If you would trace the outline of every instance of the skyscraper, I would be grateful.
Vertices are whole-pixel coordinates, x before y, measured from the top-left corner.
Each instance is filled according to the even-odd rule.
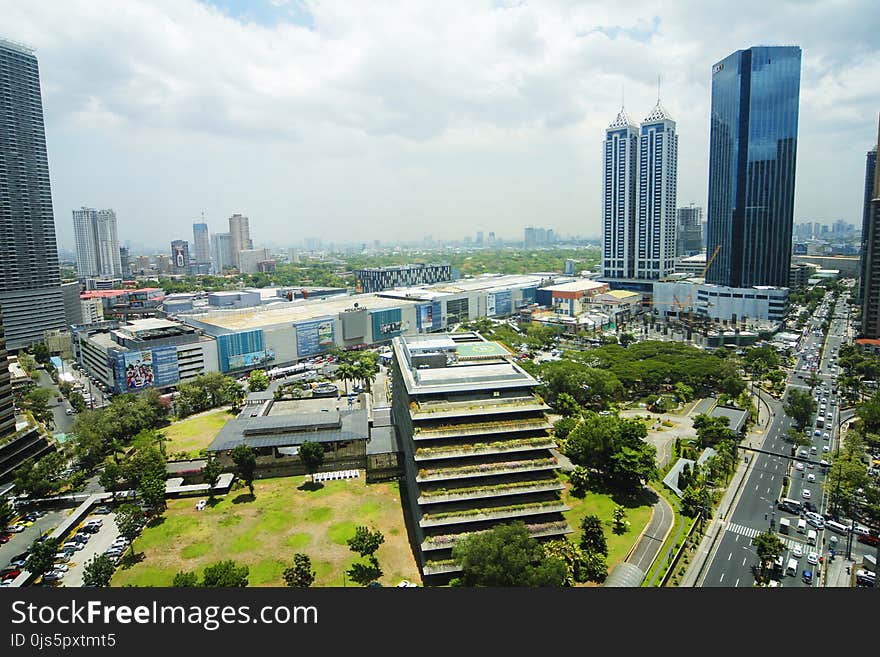
[[[109,278],[123,276],[123,271],[117,229],[116,213],[111,209],[97,211],[91,208],[84,207],[73,211],[74,234],[77,256],[77,274],[80,279],[97,276]]]
[[[864,242],[865,246],[864,256],[865,268],[863,274],[862,293],[862,305],[861,336],[865,338],[880,339],[880,171],[875,162],[873,181],[867,226],[867,237]],[[880,147],[880,125],[878,125],[878,147]]]
[[[171,242],[171,263],[173,274],[188,274],[190,265],[190,255],[188,242],[184,240],[175,240]]]
[[[603,165],[603,276],[610,278],[633,278],[635,270],[635,242],[637,198],[638,151],[639,129],[631,122],[622,106],[616,118],[606,129],[606,137],[603,147],[604,160]]]
[[[703,244],[702,225],[702,208],[692,204],[688,207],[677,208],[676,231],[676,257],[687,256],[696,254],[700,252]]]
[[[230,246],[233,260],[232,264],[237,268],[239,265],[239,252],[243,250],[253,250],[253,244],[250,237],[249,228],[249,218],[240,214],[234,214],[229,219]]]
[[[3,327],[2,314],[0,314],[0,438],[15,431],[14,400],[11,383],[11,376],[8,367],[8,360]]]
[[[45,330],[64,328],[64,315],[44,127],[38,62],[31,49],[0,39],[0,303],[8,349],[18,349],[43,339]]]
[[[196,263],[210,263],[211,254],[210,253],[210,246],[208,228],[207,223],[193,223],[194,249],[194,258]]]
[[[664,278],[675,270],[675,254],[677,179],[677,154],[678,140],[675,123],[662,107],[658,98],[658,103],[640,125],[639,130],[637,219],[635,241],[635,266],[634,277],[640,279],[655,279]]]
[[[213,273],[218,274],[222,273],[224,268],[236,266],[232,256],[231,243],[231,237],[230,233],[214,233],[210,236],[211,242],[212,264],[212,269]]]
[[[707,273],[707,282],[732,287],[749,287],[759,285],[786,287],[789,282],[797,141],[801,49],[797,46],[762,47],[737,51],[713,66],[710,129],[707,253],[714,254],[716,247],[721,246]]]
[[[860,277],[858,291],[858,302],[863,301],[863,287],[867,277],[867,269],[868,265],[867,254],[867,245],[871,207],[871,202],[874,196],[874,180],[877,167],[877,148],[876,146],[866,153],[866,167],[863,202],[863,219],[861,237],[860,266]]]

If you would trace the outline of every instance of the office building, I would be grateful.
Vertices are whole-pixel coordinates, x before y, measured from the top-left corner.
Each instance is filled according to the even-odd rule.
[[[3,328],[2,316],[0,316],[0,438],[15,432],[15,425],[14,400],[5,339]]]
[[[200,264],[210,263],[211,254],[210,251],[210,245],[208,227],[206,223],[193,223],[194,249],[194,262]]]
[[[172,262],[172,258],[166,254],[158,254],[154,256],[156,270],[158,274],[169,274],[173,272],[174,268]]]
[[[721,247],[707,274],[707,283],[738,288],[761,286],[787,287],[790,273],[801,57],[801,49],[796,46],[751,47],[735,52],[713,66],[711,95],[707,253],[714,253],[717,246]]]
[[[132,266],[133,273],[140,274],[145,274],[151,271],[152,267],[149,256],[137,256],[135,259],[133,267]]]
[[[16,350],[42,340],[45,330],[64,328],[64,314],[46,145],[38,63],[31,49],[5,40],[0,40],[0,310],[3,314],[7,349]]]
[[[638,156],[638,193],[635,244],[635,278],[657,280],[673,273],[675,264],[678,137],[676,133],[676,124],[662,107],[658,98],[656,106],[639,126]]]
[[[130,276],[131,272],[130,266],[129,251],[126,247],[120,247],[119,251],[121,270],[121,276],[126,277]]]
[[[550,409],[534,391],[540,383],[517,365],[508,349],[475,333],[453,333],[428,336],[396,337],[392,343],[393,355],[392,372],[393,390],[392,413],[403,453],[408,510],[412,523],[417,560],[424,577],[448,577],[462,568],[450,558],[453,546],[463,538],[506,522],[523,521],[534,538],[559,538],[572,531],[562,514],[570,508],[561,498],[562,485],[556,473],[559,463],[551,450],[556,447],[547,413]]]
[[[861,238],[860,263],[860,271],[857,300],[860,304],[863,300],[863,287],[867,277],[867,270],[869,263],[867,257],[868,250],[867,245],[871,212],[871,202],[874,197],[874,189],[875,175],[877,168],[877,146],[866,152],[866,167],[863,200],[863,214]]]
[[[880,339],[880,169],[875,163],[872,196],[870,205],[864,254],[865,267],[863,277],[862,312],[860,337],[866,339]],[[880,146],[880,127],[878,127],[878,146]]]
[[[703,243],[702,228],[702,208],[692,204],[688,207],[678,208],[676,224],[676,256],[680,258],[696,255],[702,250]]]
[[[249,225],[249,218],[240,214],[234,214],[229,219],[230,247],[233,259],[232,266],[236,267],[240,267],[239,252],[253,249],[253,243],[250,236]]]
[[[354,271],[356,293],[363,293],[379,292],[397,287],[428,285],[452,280],[450,264],[432,264],[416,263],[418,264],[358,269]]]
[[[639,135],[637,126],[632,123],[622,107],[616,118],[606,129],[606,138],[603,144],[603,204],[602,209],[603,231],[603,255],[602,266],[603,276],[607,278],[633,278],[635,274],[635,237],[636,227]]]
[[[191,262],[188,242],[183,240],[175,240],[171,242],[171,257],[172,269],[174,274],[188,274],[190,269]]]
[[[80,296],[81,288],[79,281],[74,281],[61,284],[64,309],[65,327],[83,323],[83,318],[82,309]]]
[[[263,271],[267,271],[268,267],[264,263],[261,267],[261,264],[271,260],[269,249],[265,248],[259,249],[248,249],[240,251],[238,255],[239,261],[239,269],[241,273],[254,274]]]
[[[212,273],[217,274],[221,274],[225,268],[230,268],[238,266],[233,258],[231,235],[230,233],[215,233],[210,236],[212,257],[211,261]]]
[[[112,209],[98,211],[92,208],[83,207],[73,211],[73,219],[74,233],[77,256],[77,274],[80,279],[91,277],[121,277],[123,273],[117,230],[117,221],[115,213]]]

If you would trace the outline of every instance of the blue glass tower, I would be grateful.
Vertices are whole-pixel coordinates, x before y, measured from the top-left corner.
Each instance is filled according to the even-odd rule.
[[[871,202],[873,198],[874,182],[877,160],[877,146],[866,152],[866,168],[863,203],[863,218],[861,238],[860,263],[860,276],[857,300],[861,302],[864,297],[864,289],[868,274],[868,238],[870,229],[871,207]]]
[[[774,47],[755,47],[735,52],[713,66],[712,77],[707,243],[707,253],[712,254],[720,248],[707,274],[707,283],[736,287],[767,286],[787,287],[789,279],[796,162],[801,49],[795,45]]]

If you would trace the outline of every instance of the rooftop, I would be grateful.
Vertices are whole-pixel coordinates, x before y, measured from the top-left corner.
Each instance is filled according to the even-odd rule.
[[[300,446],[305,441],[318,442],[328,442],[358,440],[365,440],[369,439],[368,415],[366,410],[355,410],[348,412],[333,411],[314,413],[299,413],[270,416],[236,418],[226,423],[209,447],[207,451],[225,451],[243,443],[255,448]]]
[[[584,279],[557,285],[553,285],[542,288],[544,290],[548,290],[552,292],[576,292],[596,290],[602,288],[607,288],[607,283],[602,283],[594,280]]]

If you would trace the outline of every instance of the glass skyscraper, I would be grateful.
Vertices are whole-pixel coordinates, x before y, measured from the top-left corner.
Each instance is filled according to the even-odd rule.
[[[860,277],[857,298],[859,302],[863,301],[864,285],[868,276],[868,238],[870,229],[871,203],[873,197],[874,183],[877,161],[877,146],[866,152],[866,169],[863,202],[863,217],[861,237],[860,264]]]
[[[616,118],[606,129],[606,138],[603,148],[603,276],[609,278],[633,278],[635,269],[635,236],[637,197],[638,153],[639,130],[631,121],[622,107]]]
[[[787,287],[790,273],[801,60],[801,49],[796,46],[751,47],[735,52],[713,66],[712,79],[707,238],[707,255],[720,248],[707,274],[707,283],[736,287],[767,286]]]
[[[32,51],[26,47],[0,39],[0,304],[8,349],[15,350],[44,339],[44,330],[64,328],[64,313],[46,147],[38,63]]]

